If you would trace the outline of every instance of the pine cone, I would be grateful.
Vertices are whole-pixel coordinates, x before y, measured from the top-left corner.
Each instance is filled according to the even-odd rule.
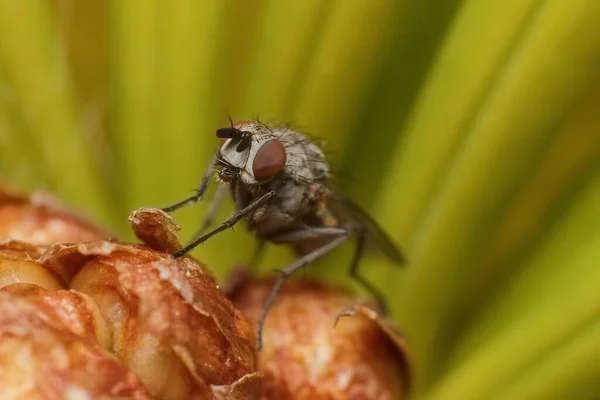
[[[301,280],[286,283],[277,297],[267,317],[263,335],[263,348],[259,354],[259,368],[264,375],[262,399],[294,400],[311,399],[362,399],[396,400],[406,398],[410,382],[408,354],[403,340],[393,325],[369,307],[356,304],[354,300],[343,292],[313,281]],[[265,278],[256,280],[241,279],[230,291],[230,297],[236,306],[256,325],[266,299],[274,283],[273,279]]]
[[[78,395],[82,398],[185,399],[252,399],[258,396],[261,378],[255,367],[255,336],[249,322],[221,293],[213,276],[192,257],[172,258],[169,253],[180,246],[176,239],[176,227],[167,215],[158,210],[141,210],[130,216],[134,231],[154,247],[144,244],[132,244],[98,238],[102,231],[70,214],[27,201],[24,197],[2,195],[0,201],[0,234],[14,234],[19,240],[5,238],[0,246],[0,399],[60,399]]]

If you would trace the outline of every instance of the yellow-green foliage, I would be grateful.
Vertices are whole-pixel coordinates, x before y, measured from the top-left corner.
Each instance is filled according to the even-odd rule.
[[[418,399],[590,399],[600,397],[600,95],[600,2],[591,0],[438,0],[434,1],[400,0],[146,0],[48,1],[0,0],[0,172],[3,180],[26,189],[47,189],[124,237],[131,237],[125,220],[129,210],[142,206],[166,206],[190,194],[197,184],[217,143],[213,132],[233,119],[286,120],[327,141],[338,187],[362,204],[404,249],[408,259],[407,269],[397,270],[378,254],[371,254],[362,266],[372,281],[386,291],[395,318],[402,324],[414,356]],[[253,238],[241,227],[209,240],[194,252],[222,277],[251,253]],[[316,265],[312,270],[346,284],[347,250]],[[206,207],[204,202],[174,215],[187,236],[192,233]],[[285,250],[272,248],[263,268],[273,268],[291,258]],[[219,217],[231,211],[230,203]]]

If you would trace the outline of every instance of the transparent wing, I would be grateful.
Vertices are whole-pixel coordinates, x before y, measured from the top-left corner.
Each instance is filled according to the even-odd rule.
[[[380,249],[389,259],[398,264],[404,264],[405,259],[401,251],[391,239],[371,216],[352,200],[336,193],[331,193],[328,199],[328,207],[335,217],[339,219],[342,224],[347,223],[351,223],[366,231],[368,239]]]

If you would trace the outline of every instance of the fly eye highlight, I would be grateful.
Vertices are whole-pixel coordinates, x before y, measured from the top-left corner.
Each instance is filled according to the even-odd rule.
[[[257,181],[264,181],[272,178],[278,174],[285,166],[287,157],[286,150],[282,142],[276,139],[274,139],[265,143],[256,153],[253,163],[253,175]]]

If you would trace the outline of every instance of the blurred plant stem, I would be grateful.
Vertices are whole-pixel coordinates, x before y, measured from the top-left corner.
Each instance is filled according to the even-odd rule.
[[[10,93],[7,100],[14,104],[13,111],[17,109],[24,126],[19,135],[27,135],[28,139],[19,139],[25,146],[40,149],[38,163],[43,165],[44,172],[41,181],[47,188],[60,193],[69,193],[68,198],[78,205],[86,204],[98,220],[105,220],[112,226],[115,217],[110,200],[101,181],[99,172],[93,162],[92,151],[86,138],[81,133],[81,126],[77,116],[77,105],[70,79],[63,44],[57,37],[57,29],[52,20],[49,5],[43,2],[0,1],[0,57],[2,61],[2,69],[10,86]]]
[[[469,353],[442,381],[432,398],[475,398],[507,387],[512,380],[526,375],[531,365],[541,363],[563,347],[572,345],[570,341],[581,332],[596,324],[600,315],[600,301],[598,297],[597,283],[600,279],[600,271],[591,260],[598,260],[600,256],[600,230],[597,223],[600,213],[600,163],[596,167],[571,208],[551,229],[542,243],[542,248],[533,255],[520,275],[503,293],[501,300],[486,312],[468,337],[472,340],[484,335],[485,339],[479,346],[467,345]],[[581,359],[573,358],[571,364],[562,366],[567,371],[580,370],[584,378],[592,367],[598,373],[598,367],[583,363]],[[592,352],[597,346],[586,338],[584,342]],[[494,374],[481,373],[490,369],[494,369]],[[600,342],[600,335],[595,339]]]
[[[580,187],[588,182],[590,172],[597,168],[597,161],[600,154],[600,124],[596,123],[598,106],[600,106],[600,79],[589,88],[590,95],[584,97],[564,121],[558,133],[550,142],[543,158],[530,178],[513,199],[510,206],[497,227],[488,247],[484,251],[480,269],[473,272],[471,276],[465,279],[471,282],[462,298],[463,302],[456,318],[452,322],[453,335],[446,340],[449,345],[459,338],[464,345],[452,346],[457,353],[453,358],[460,357],[460,349],[473,349],[477,340],[481,341],[483,337],[475,328],[473,334],[465,333],[468,326],[467,322],[487,313],[489,306],[477,303],[477,299],[483,297],[491,292],[502,293],[508,281],[522,270],[528,269],[527,264],[523,265],[522,259],[538,251],[547,231],[572,203],[574,198],[579,197]]]
[[[429,380],[443,368],[439,356],[444,346],[437,348],[433,343],[442,343],[445,335],[472,275],[479,267],[483,248],[512,198],[529,178],[542,157],[566,113],[570,112],[588,88],[589,82],[597,77],[600,65],[600,4],[585,2],[567,4],[553,1],[540,3],[526,10],[520,33],[512,39],[513,44],[503,63],[498,64],[493,82],[476,108],[472,109],[460,131],[464,135],[461,145],[454,152],[455,159],[446,166],[446,172],[439,172],[440,181],[417,226],[410,228],[412,239],[408,241],[413,269],[407,271],[399,302],[401,319],[419,339],[414,348],[422,368],[433,376],[421,373],[421,379]],[[456,22],[456,35],[474,16],[479,15],[478,24],[485,24],[490,10],[480,2],[467,3]],[[386,195],[383,209],[388,210],[387,219],[391,219],[392,208],[401,209],[394,215],[404,215],[407,211],[401,202],[394,205]],[[427,170],[428,161],[412,161]],[[405,175],[415,182],[412,174],[419,175],[415,169]],[[404,177],[401,170],[392,169],[400,180]],[[481,49],[472,48],[472,57],[481,54]],[[484,32],[497,26],[495,21],[491,28],[483,27]],[[395,187],[406,189],[404,185],[397,183]],[[497,7],[509,7],[504,2]],[[493,188],[485,189],[493,181]],[[501,9],[492,18],[497,19]],[[443,85],[448,79],[438,81]],[[408,196],[413,202],[416,196]]]

